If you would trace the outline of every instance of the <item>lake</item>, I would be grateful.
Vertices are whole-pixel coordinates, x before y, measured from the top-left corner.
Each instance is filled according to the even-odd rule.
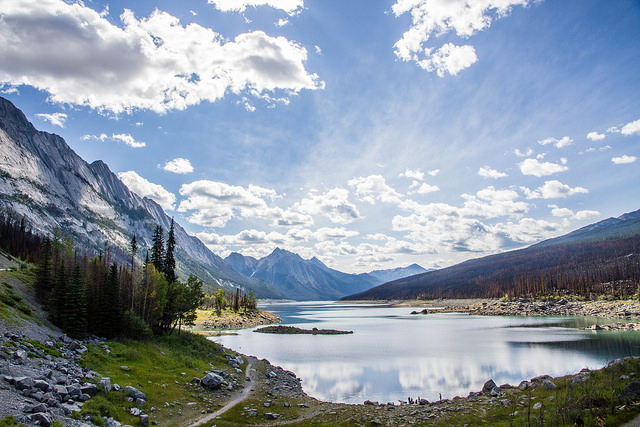
[[[254,333],[252,329],[238,330],[237,334],[211,338],[216,342],[242,353],[268,359],[271,363],[292,371],[301,378],[304,391],[318,399],[336,402],[361,403],[366,400],[392,402],[420,397],[431,401],[467,395],[470,391],[479,391],[487,379],[493,379],[498,385],[506,383],[517,385],[520,381],[544,374],[555,376],[578,373],[582,368],[596,369],[615,359],[631,355],[640,355],[640,332],[588,331],[579,329],[598,323],[607,323],[602,319],[579,317],[529,317],[477,316],[455,313],[431,313],[427,315],[410,315],[411,311],[423,309],[414,307],[396,307],[328,302],[264,304],[260,308],[277,314],[284,320],[281,324],[307,328],[351,330],[353,335],[281,335]]]

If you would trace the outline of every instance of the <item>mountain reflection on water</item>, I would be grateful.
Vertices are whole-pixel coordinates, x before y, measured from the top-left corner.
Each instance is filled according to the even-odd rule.
[[[476,316],[454,313],[409,314],[417,307],[396,307],[325,302],[268,304],[260,308],[277,313],[283,320],[282,325],[353,330],[353,335],[278,335],[253,333],[251,329],[238,331],[237,335],[214,337],[215,341],[243,353],[267,359],[272,363],[294,372],[301,378],[304,391],[318,399],[350,403],[361,403],[366,399],[388,402],[419,396],[431,400],[467,395],[469,391],[478,391],[489,377],[498,384],[509,383],[517,385],[521,381],[542,374],[557,376],[579,372],[583,368],[598,369],[613,359],[640,354],[640,338],[638,332],[594,331],[581,329],[607,320],[585,317],[530,317]]]

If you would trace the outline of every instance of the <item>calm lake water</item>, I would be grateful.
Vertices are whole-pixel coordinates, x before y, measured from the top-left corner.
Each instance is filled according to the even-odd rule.
[[[262,304],[260,308],[279,314],[284,324],[306,328],[328,328],[353,331],[353,335],[281,335],[254,333],[252,329],[239,330],[237,334],[212,338],[213,340],[242,353],[268,359],[273,364],[295,372],[302,380],[303,390],[313,397],[334,402],[361,403],[365,400],[388,402],[420,397],[432,400],[467,395],[469,391],[479,391],[490,377],[498,384],[508,383],[516,385],[521,381],[542,374],[557,376],[579,372],[584,367],[596,369],[615,359],[631,355],[640,355],[640,332],[588,331],[578,329],[594,324],[597,319],[589,318],[475,316],[453,313],[432,313],[428,315],[411,315],[410,311],[422,308],[397,308],[324,302]]]

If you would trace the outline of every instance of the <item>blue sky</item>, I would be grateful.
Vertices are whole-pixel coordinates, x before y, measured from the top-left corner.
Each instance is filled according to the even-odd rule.
[[[0,92],[24,111],[37,128],[59,134],[87,161],[104,160],[133,191],[156,200],[180,223],[222,257],[233,251],[261,258],[278,246],[320,260],[343,271],[358,272],[418,263],[425,267],[446,266],[466,259],[528,245],[596,221],[640,208],[640,1],[553,0],[254,0],[120,1],[0,0]]]

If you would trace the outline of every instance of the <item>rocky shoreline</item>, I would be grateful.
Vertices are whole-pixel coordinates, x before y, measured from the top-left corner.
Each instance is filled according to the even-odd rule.
[[[248,328],[263,325],[267,325],[281,322],[283,320],[273,313],[261,310],[250,310],[245,313],[241,312],[235,313],[224,312],[219,316],[214,312],[210,315],[200,324],[198,329],[205,331],[215,330]]]
[[[606,300],[584,301],[569,298],[565,299],[543,301],[522,299],[511,301],[502,301],[484,302],[479,305],[468,307],[467,313],[481,315],[533,316],[587,316],[611,319],[615,318],[632,320],[633,319],[640,319],[640,302],[632,300]],[[622,327],[625,323],[620,321],[618,324]]]

